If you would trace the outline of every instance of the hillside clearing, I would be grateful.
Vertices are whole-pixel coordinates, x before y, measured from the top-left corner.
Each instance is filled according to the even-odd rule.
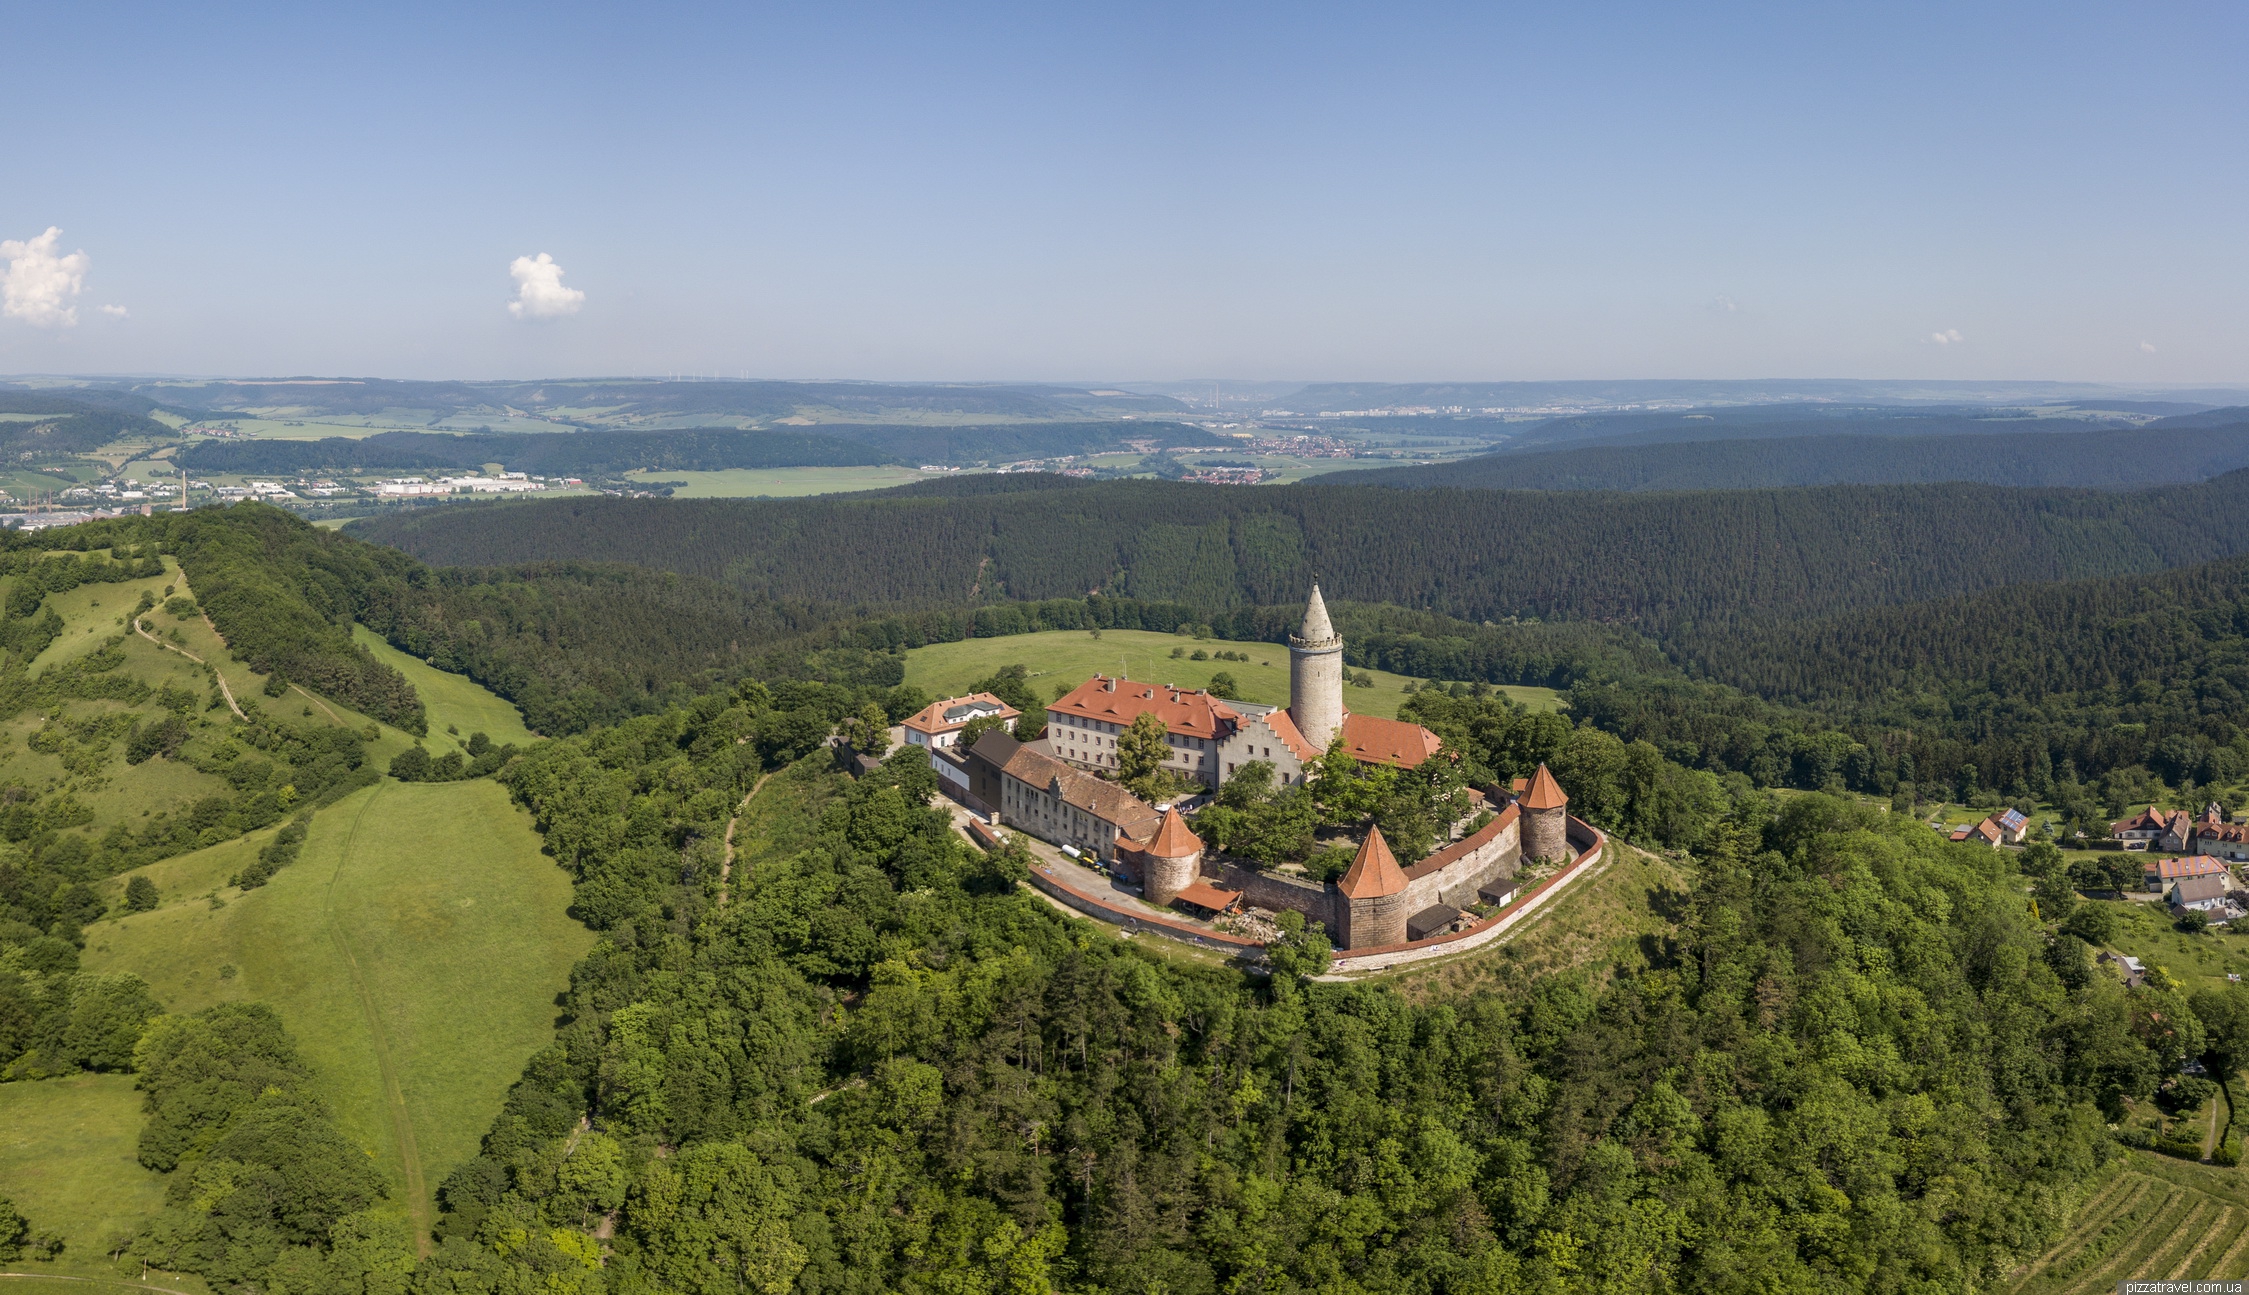
[[[378,660],[403,674],[423,701],[428,719],[433,755],[452,749],[455,727],[460,744],[477,731],[485,732],[494,744],[527,746],[539,738],[525,726],[520,712],[514,705],[462,675],[441,670],[396,648],[364,626],[353,626],[354,640],[369,650]]]
[[[142,1098],[131,1075],[84,1073],[57,1079],[0,1084],[0,1188],[38,1228],[56,1230],[66,1238],[65,1260],[77,1265],[96,1260],[155,1216],[163,1201],[163,1180],[137,1163],[137,1142],[143,1122]]]
[[[382,783],[347,797],[315,818],[300,859],[260,890],[203,892],[225,864],[186,856],[160,864],[177,886],[158,910],[89,926],[85,965],[96,971],[133,971],[147,979],[170,1011],[193,1011],[220,1001],[261,1000],[275,1006],[315,1067],[345,1133],[372,1152],[399,1190],[417,1182],[422,1190],[393,1199],[427,1222],[430,1190],[475,1147],[527,1058],[552,1039],[554,1000],[592,935],[566,914],[570,880],[543,855],[528,820],[490,780],[437,784]],[[250,842],[234,842],[196,853],[250,852]]]
[[[1285,707],[1289,699],[1289,659],[1287,647],[1269,643],[1206,640],[1149,631],[1105,630],[1097,638],[1091,632],[1066,630],[972,639],[917,648],[907,652],[905,681],[939,697],[958,695],[1002,666],[1020,663],[1029,669],[1035,691],[1051,700],[1057,682],[1074,688],[1097,672],[1189,688],[1205,688],[1218,672],[1232,674],[1243,700]],[[1354,673],[1373,675],[1374,687],[1345,687],[1345,705],[1354,712],[1394,719],[1405,698],[1406,676],[1353,668]],[[1560,694],[1547,688],[1507,687],[1499,691],[1534,709],[1559,709]],[[1171,656],[1172,650],[1244,653],[1249,661],[1194,660]]]
[[[2010,1276],[2002,1288],[2014,1295],[2085,1295],[2114,1289],[2124,1280],[2238,1279],[2249,1273],[2249,1184],[2238,1170],[2194,1164],[2141,1151],[2128,1151],[2086,1186],[2086,1194],[2052,1250]]]

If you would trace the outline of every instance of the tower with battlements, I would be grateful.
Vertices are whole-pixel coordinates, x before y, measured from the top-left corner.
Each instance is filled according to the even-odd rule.
[[[1315,753],[1323,752],[1344,726],[1343,683],[1343,642],[1334,629],[1317,583],[1313,584],[1300,634],[1290,636],[1290,719]]]

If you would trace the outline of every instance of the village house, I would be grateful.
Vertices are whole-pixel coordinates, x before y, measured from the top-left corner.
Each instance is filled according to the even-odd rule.
[[[2167,893],[2167,901],[2174,914],[2196,911],[2204,912],[2214,921],[2226,921],[2236,915],[2238,884],[2230,872],[2221,871],[2214,874],[2186,877],[2173,882]]]
[[[2163,811],[2150,807],[2129,818],[2110,823],[2110,835],[2124,843],[2123,848],[2127,850],[2146,850],[2159,841],[2170,827],[2171,812]]]
[[[991,693],[977,693],[932,703],[900,723],[906,744],[937,750],[953,745],[961,732],[973,720],[994,716],[1001,718],[1003,728],[1011,732],[1021,713]]]
[[[2183,879],[2227,874],[2229,870],[2221,860],[2205,855],[2155,860],[2143,865],[2143,880],[2146,891],[2161,893],[2174,882]]]

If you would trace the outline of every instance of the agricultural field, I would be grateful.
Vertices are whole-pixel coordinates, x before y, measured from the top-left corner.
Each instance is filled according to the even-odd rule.
[[[2131,1150],[2090,1184],[2085,1202],[2074,1212],[2060,1242],[2051,1252],[2013,1274],[2006,1288],[2011,1295],[2087,1295],[2114,1290],[2122,1280],[2239,1279],[2249,1272],[2249,1178],[2240,1170],[2201,1165]]]
[[[676,498],[761,497],[786,498],[887,488],[925,480],[929,475],[908,467],[875,465],[684,471],[663,470],[627,472],[626,478],[642,485],[677,483],[672,494]]]
[[[1097,672],[1190,688],[1205,687],[1219,671],[1233,675],[1242,700],[1286,706],[1289,684],[1288,649],[1277,644],[1199,639],[1147,631],[1105,630],[1097,637],[1086,631],[1053,631],[937,644],[908,651],[905,681],[935,696],[954,696],[1008,664],[1026,665],[1042,697],[1053,698],[1055,684],[1075,687]],[[1394,719],[1406,695],[1407,677],[1380,671],[1358,671],[1373,676],[1374,687],[1346,686],[1345,705],[1354,712]],[[1499,689],[1515,701],[1542,711],[1560,708],[1560,695],[1552,689],[1513,686]],[[1233,651],[1247,655],[1248,661],[1190,660],[1187,655],[1197,652]]]
[[[393,1202],[427,1227],[435,1186],[475,1147],[526,1059],[552,1039],[555,995],[565,987],[570,966],[592,945],[592,934],[567,915],[570,880],[544,856],[528,818],[492,780],[405,785],[387,781],[342,799],[315,817],[300,857],[267,885],[245,894],[223,880],[271,836],[270,830],[146,868],[164,902],[152,912],[107,919],[87,928],[86,967],[97,972],[131,971],[146,979],[169,1011],[191,1011],[227,1000],[262,1000],[277,1008],[313,1066],[347,1136],[368,1149],[395,1185]]]

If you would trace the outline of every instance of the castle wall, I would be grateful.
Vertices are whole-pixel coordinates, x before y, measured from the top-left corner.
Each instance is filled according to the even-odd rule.
[[[1227,860],[1217,860],[1203,870],[1226,888],[1242,892],[1245,904],[1274,911],[1296,911],[1324,925],[1339,950],[1405,943],[1407,918],[1439,903],[1461,908],[1478,901],[1478,891],[1490,882],[1512,878],[1521,866],[1519,810],[1511,805],[1484,828],[1405,870],[1409,887],[1398,895],[1352,901],[1335,886],[1259,870]]]
[[[1204,874],[1212,876],[1224,888],[1241,892],[1246,905],[1274,911],[1297,911],[1309,921],[1321,923],[1332,935],[1340,929],[1334,909],[1342,898],[1333,886],[1276,873],[1266,872],[1227,860],[1220,860],[1203,867]]]

